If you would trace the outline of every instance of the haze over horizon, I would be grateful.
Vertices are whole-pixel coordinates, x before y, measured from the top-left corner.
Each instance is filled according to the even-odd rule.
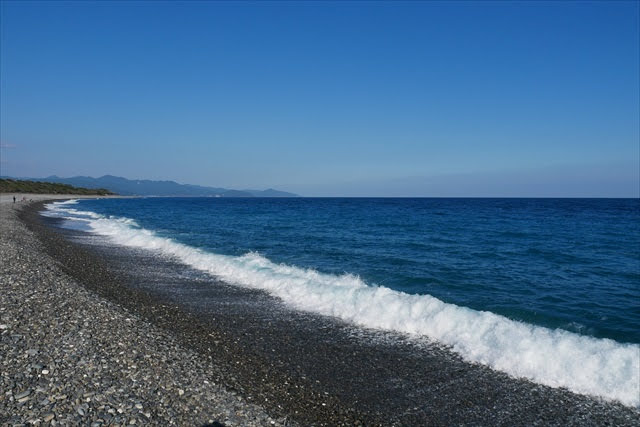
[[[118,175],[131,179],[171,180],[186,184],[231,188],[274,188],[307,196],[640,197],[640,2],[440,2],[246,3],[224,2],[6,2],[1,2],[0,79],[0,175],[22,177]]]

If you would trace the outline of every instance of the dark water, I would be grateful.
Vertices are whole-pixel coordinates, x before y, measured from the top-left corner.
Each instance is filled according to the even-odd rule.
[[[640,343],[640,201],[636,199],[237,199],[211,198],[147,198],[132,199],[84,200],[74,207],[104,215],[134,219],[142,228],[155,231],[157,235],[214,253],[238,256],[254,251],[271,261],[337,275],[353,273],[369,285],[379,285],[411,294],[428,294],[457,305],[497,313],[513,319],[548,327],[565,329],[587,335],[611,338],[620,342]]]

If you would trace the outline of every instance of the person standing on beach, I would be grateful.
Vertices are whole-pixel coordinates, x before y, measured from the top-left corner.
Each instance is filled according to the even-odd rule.
[[[15,194],[13,197],[13,202],[15,205],[16,199]]]

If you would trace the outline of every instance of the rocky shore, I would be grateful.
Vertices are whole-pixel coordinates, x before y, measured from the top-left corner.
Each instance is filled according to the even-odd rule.
[[[0,224],[0,391],[0,425],[43,423],[102,425],[388,425],[640,425],[639,410],[519,380],[478,365],[467,364],[446,349],[432,343],[404,342],[402,337],[361,330],[332,319],[296,312],[263,293],[231,286],[201,275],[174,261],[127,249],[82,243],[82,233],[54,231],[38,213],[37,203],[20,210],[3,202]]]
[[[216,371],[215,363],[194,351],[184,347],[171,335],[123,308],[88,290],[63,272],[57,262],[42,251],[42,245],[16,216],[23,204],[2,203],[1,207],[0,234],[0,425],[36,425],[44,423],[54,425],[251,425],[260,426],[284,423],[268,416],[263,409],[213,381],[211,373]]]

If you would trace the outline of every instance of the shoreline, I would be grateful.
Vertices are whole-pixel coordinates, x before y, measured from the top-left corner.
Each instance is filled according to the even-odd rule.
[[[291,311],[260,293],[218,283],[203,296],[219,302],[210,307],[180,304],[168,296],[180,286],[161,293],[151,279],[153,272],[163,268],[173,271],[187,268],[130,252],[91,248],[75,243],[50,227],[38,214],[38,202],[21,211],[20,217],[39,240],[32,245],[40,245],[61,269],[88,290],[90,300],[104,300],[135,315],[145,325],[158,328],[176,342],[181,351],[213,365],[208,377],[228,390],[235,390],[245,401],[262,402],[269,413],[281,422],[322,425],[385,425],[485,423],[496,424],[527,424],[531,423],[597,425],[608,422],[623,425],[640,425],[640,413],[635,409],[512,378],[481,366],[466,364],[435,344],[416,351],[415,345],[400,342],[393,336],[390,344],[376,341],[383,333],[361,331],[365,338],[357,337],[355,328],[335,320]],[[203,287],[193,286],[193,280],[180,279],[178,284],[196,295]],[[255,301],[247,309],[238,301]]]
[[[72,194],[52,194],[30,193],[0,193],[0,203],[7,203],[12,204],[13,200],[13,196],[16,196],[16,204],[28,202],[30,203],[35,202],[51,200],[87,199],[117,198],[133,198],[138,196],[105,195],[94,195]],[[23,197],[27,200],[22,201],[21,197]]]
[[[213,381],[209,372],[217,369],[214,362],[183,346],[164,330],[91,291],[65,273],[65,267],[45,253],[43,246],[17,217],[29,209],[35,210],[38,203],[22,203],[15,207],[5,202],[0,205],[0,245],[2,257],[0,268],[0,419],[0,425],[78,425],[251,425],[255,426],[283,424],[282,420],[272,419],[263,409]],[[41,198],[45,200],[76,198],[53,195]]]

